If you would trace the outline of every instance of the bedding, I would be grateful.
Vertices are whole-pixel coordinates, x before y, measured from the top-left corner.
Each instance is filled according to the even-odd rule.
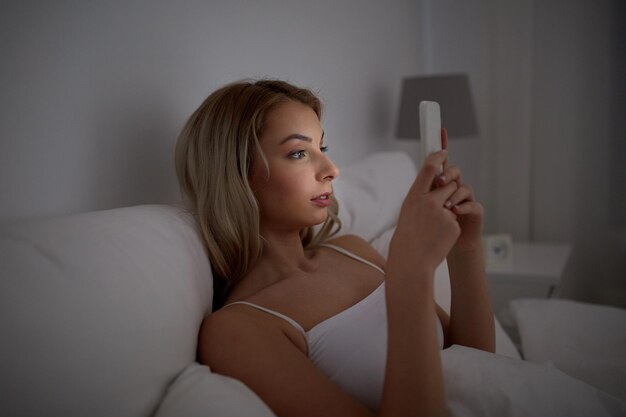
[[[525,360],[539,363],[549,361],[556,367],[571,376],[577,378],[626,401],[626,310],[616,307],[597,305],[569,300],[549,299],[519,299],[510,302],[511,314],[516,323]]]
[[[540,364],[511,358],[456,345],[442,351],[442,362],[446,394],[450,415],[454,417],[468,417],[473,416],[492,417],[585,417],[622,416],[626,415],[626,403],[596,388],[566,374],[548,363]]]
[[[154,417],[196,417],[200,415],[222,417],[271,417],[275,416],[269,407],[252,391],[248,387],[238,380],[211,372],[209,367],[196,363],[192,363],[180,374],[168,389]]]

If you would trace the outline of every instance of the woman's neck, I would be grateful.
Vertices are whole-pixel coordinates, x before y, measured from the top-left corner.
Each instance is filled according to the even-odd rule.
[[[263,252],[259,260],[259,264],[267,266],[280,278],[287,278],[294,273],[299,272],[309,273],[314,272],[316,268],[313,262],[311,262],[311,254],[306,252],[304,248],[299,234],[288,236],[264,235],[264,239]]]
[[[249,271],[233,289],[228,301],[246,299],[260,291],[280,281],[305,274],[315,273],[318,267],[313,251],[305,251],[299,233],[286,234],[270,233],[264,232],[263,237],[263,250],[261,255]]]

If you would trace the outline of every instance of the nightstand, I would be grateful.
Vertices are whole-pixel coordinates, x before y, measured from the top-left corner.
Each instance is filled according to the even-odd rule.
[[[549,298],[558,286],[571,252],[571,245],[567,244],[532,243],[513,242],[513,254],[511,262],[505,265],[492,264],[486,266],[486,270],[493,310],[497,315],[508,306],[508,301],[517,298]]]

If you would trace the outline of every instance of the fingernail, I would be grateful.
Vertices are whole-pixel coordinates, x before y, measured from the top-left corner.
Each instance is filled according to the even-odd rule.
[[[447,180],[446,176],[444,175],[440,175],[439,178],[439,180],[441,184],[445,184]]]
[[[451,201],[446,201],[444,205],[446,208],[450,208],[452,205]]]

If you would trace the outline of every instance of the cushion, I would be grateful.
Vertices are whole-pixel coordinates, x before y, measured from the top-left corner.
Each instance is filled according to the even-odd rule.
[[[197,333],[203,316],[210,311],[212,288],[209,264],[190,217],[179,208],[155,205],[124,208],[70,216],[9,226],[0,230],[0,262],[3,272],[0,288],[0,392],[0,415],[129,416],[147,416],[152,414],[171,381],[189,364],[195,360]]]
[[[157,412],[154,417],[196,417],[200,415],[218,417],[271,417],[275,416],[269,408],[257,395],[238,380],[224,376],[212,373],[208,367],[195,363],[188,366],[179,376],[168,390]]]
[[[595,386],[626,401],[626,310],[615,307],[591,304],[568,300],[550,299],[518,299],[510,302],[511,312],[516,322],[521,341],[524,358],[529,361],[538,362],[550,361],[558,368],[572,376]]]
[[[366,240],[371,241],[380,236],[394,226],[397,222],[401,206],[408,190],[415,179],[417,172],[414,164],[410,157],[404,152],[381,152],[372,154],[364,159],[349,165],[341,169],[339,177],[333,182],[334,193],[339,205],[339,217],[342,222],[341,234],[355,234]]]

